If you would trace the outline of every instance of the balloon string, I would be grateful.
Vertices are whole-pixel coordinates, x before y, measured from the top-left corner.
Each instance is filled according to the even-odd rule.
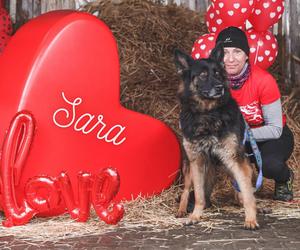
[[[259,44],[257,44],[255,57],[254,64],[255,66],[258,58],[258,56],[259,46],[260,48]]]

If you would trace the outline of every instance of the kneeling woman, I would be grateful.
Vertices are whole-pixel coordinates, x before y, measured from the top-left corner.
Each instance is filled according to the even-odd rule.
[[[286,124],[286,120],[282,111],[281,100],[281,96],[275,79],[266,71],[254,65],[249,65],[249,47],[246,35],[243,31],[235,27],[229,27],[220,32],[217,38],[217,42],[223,42],[225,55],[224,58],[224,65],[228,75],[229,83],[232,97],[236,100],[245,119],[249,125],[257,142],[262,157],[263,177],[275,180],[275,186],[274,199],[284,201],[289,201],[293,199],[293,192],[292,188],[293,180],[293,174],[292,170],[288,168],[286,162],[292,153],[294,145],[294,141],[292,133]],[[251,148],[249,143],[246,144],[247,151],[251,152]],[[256,162],[253,156],[252,162]]]

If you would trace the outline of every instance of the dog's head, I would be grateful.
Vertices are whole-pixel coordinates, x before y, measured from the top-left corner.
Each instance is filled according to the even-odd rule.
[[[212,51],[209,58],[205,59],[195,60],[188,55],[177,49],[175,51],[175,64],[177,68],[178,72],[182,76],[183,82],[179,88],[179,96],[186,99],[187,98],[199,102],[203,101],[217,103],[219,99],[224,99],[228,94],[228,88],[226,72],[223,65],[224,51],[223,46],[220,42]]]

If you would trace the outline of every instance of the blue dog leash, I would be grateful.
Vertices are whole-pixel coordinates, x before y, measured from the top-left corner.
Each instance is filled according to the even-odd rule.
[[[247,137],[249,139],[251,147],[257,163],[259,171],[258,172],[258,176],[256,181],[255,192],[261,188],[263,182],[262,165],[262,161],[261,154],[259,150],[255,139],[254,138],[253,134],[248,124],[245,121],[245,129],[243,143],[245,145]],[[234,180],[233,185],[235,189],[239,192],[240,192],[240,190],[236,180]]]

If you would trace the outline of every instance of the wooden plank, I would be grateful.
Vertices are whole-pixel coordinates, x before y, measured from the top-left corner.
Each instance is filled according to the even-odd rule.
[[[17,27],[18,27],[23,24],[28,20],[39,15],[40,15],[40,1],[32,0],[19,0],[17,1],[16,2],[16,19]]]
[[[28,20],[41,14],[52,10],[63,9],[75,9],[75,0],[17,0],[10,0],[10,13],[12,17],[12,18],[16,23],[16,27],[18,27],[25,23]]]
[[[211,2],[212,1],[206,0],[195,0],[195,10],[196,10],[202,13],[205,13],[207,9]]]
[[[178,5],[182,5],[190,9],[195,10],[201,12],[205,12],[207,8],[211,1],[209,0],[166,0],[166,4],[175,3]]]
[[[41,0],[41,13],[49,12],[49,11],[61,9],[75,9],[75,0]]]
[[[282,45],[284,48],[282,59],[282,71],[285,79],[285,83],[289,89],[297,86],[300,87],[300,65],[296,58],[300,58],[300,36],[299,38],[300,30],[300,19],[299,15],[300,11],[300,0],[286,0],[285,3],[285,11],[283,21],[283,31],[285,39]]]
[[[300,31],[300,19],[299,15],[300,9],[300,0],[294,0],[289,2],[291,6],[290,11],[291,15],[290,22],[290,28],[291,50],[291,57],[290,55],[291,63],[291,81],[293,86],[300,86],[300,62],[296,59],[300,57],[300,35],[299,37]]]

